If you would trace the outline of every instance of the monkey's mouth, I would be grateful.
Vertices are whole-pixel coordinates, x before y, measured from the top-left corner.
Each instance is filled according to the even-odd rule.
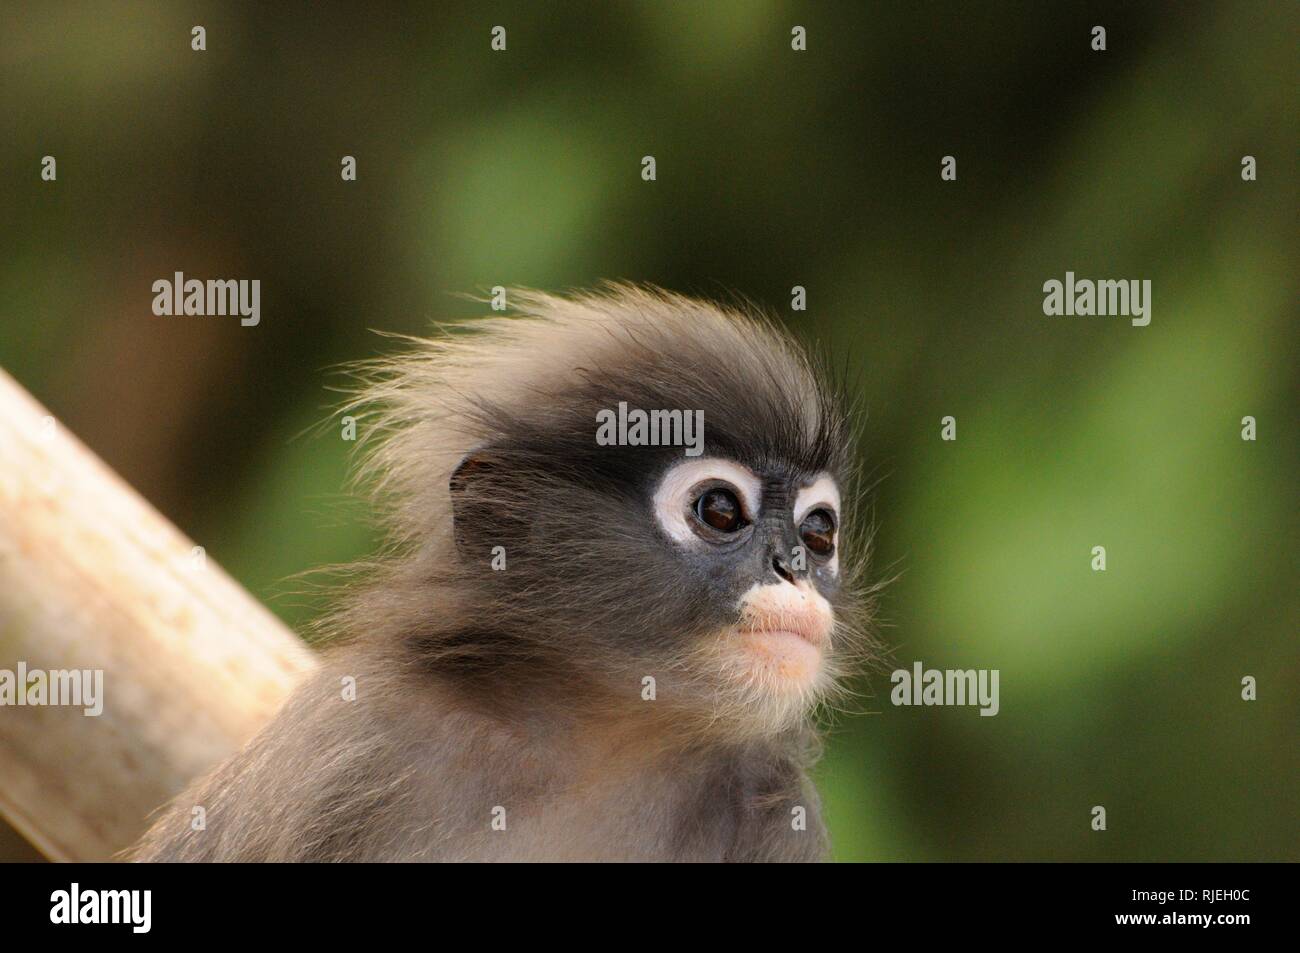
[[[794,636],[807,642],[816,647],[821,648],[827,640],[826,625],[818,618],[811,618],[807,616],[788,614],[775,619],[766,619],[760,622],[751,621],[742,623],[739,629],[741,635],[779,635]]]
[[[802,641],[820,652],[825,642],[824,636],[813,628],[785,624],[783,625],[758,627],[752,626],[744,626],[739,629],[740,636],[746,640],[795,640]]]
[[[820,651],[828,647],[830,631],[830,619],[822,614],[809,611],[760,611],[745,613],[737,629],[743,638],[781,638],[801,640]]]
[[[832,608],[806,582],[795,585],[774,583],[755,586],[740,599],[738,621],[729,642],[745,679],[781,693],[802,693],[821,679],[824,667],[824,657],[831,650],[831,635],[834,619]]]

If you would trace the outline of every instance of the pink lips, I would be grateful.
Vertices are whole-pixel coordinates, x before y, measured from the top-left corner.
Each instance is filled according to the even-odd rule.
[[[766,658],[768,666],[783,670],[787,668],[798,677],[803,677],[818,666],[822,654],[830,649],[834,615],[830,606],[808,583],[801,581],[797,584],[777,583],[753,586],[740,600],[740,617],[735,630],[755,657]]]
[[[765,619],[760,622],[756,620],[749,620],[738,629],[742,635],[788,635],[798,637],[816,647],[822,647],[826,641],[826,627],[820,618],[789,614],[783,614],[780,618]]]

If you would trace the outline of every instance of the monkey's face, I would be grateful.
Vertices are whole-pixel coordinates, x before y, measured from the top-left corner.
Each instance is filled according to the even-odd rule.
[[[651,510],[656,524],[680,565],[681,596],[702,609],[689,651],[704,672],[710,672],[723,692],[772,713],[801,708],[825,687],[835,646],[833,602],[839,591],[838,535],[842,516],[837,482],[828,474],[803,474],[778,464],[755,470],[733,460],[706,458],[678,462],[668,468],[654,488]]]
[[[841,654],[836,629],[841,596],[841,495],[836,480],[826,472],[773,462],[749,463],[723,456],[695,458],[637,448],[582,448],[577,440],[539,467],[537,446],[475,454],[461,466],[452,482],[458,539],[468,572],[463,584],[494,598],[475,597],[478,622],[509,630],[530,659],[557,661],[570,677],[641,705],[647,677],[654,680],[656,702],[746,729],[777,729],[803,713],[833,684]]]
[[[680,304],[668,308],[647,298],[624,310],[597,304],[560,327],[526,322],[500,325],[504,336],[524,335],[504,359],[477,352],[456,357],[457,382],[473,399],[451,398],[454,414],[443,419],[463,433],[456,444],[473,447],[449,477],[455,550],[434,546],[421,583],[431,591],[451,592],[464,611],[449,619],[443,597],[427,626],[456,626],[457,635],[437,653],[441,665],[459,665],[512,690],[560,691],[570,697],[670,713],[689,710],[691,724],[769,732],[790,724],[827,691],[867,644],[859,580],[866,555],[844,538],[852,533],[840,503],[855,461],[848,419],[831,377],[770,326]],[[623,428],[624,407],[661,414],[640,437]],[[486,360],[499,364],[491,392],[468,373]],[[388,455],[404,479],[421,473],[410,460]],[[513,680],[495,677],[495,667],[508,666]],[[410,521],[423,527],[424,513],[416,511]]]

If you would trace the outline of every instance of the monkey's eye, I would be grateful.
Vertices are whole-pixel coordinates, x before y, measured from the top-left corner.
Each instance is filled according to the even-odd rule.
[[[723,533],[735,533],[745,525],[740,504],[735,494],[726,488],[716,487],[705,491],[694,503],[694,513],[702,523]]]
[[[835,524],[831,515],[826,509],[818,509],[809,513],[804,519],[800,527],[800,536],[804,544],[814,553],[823,556],[828,556],[834,551],[834,542]]]

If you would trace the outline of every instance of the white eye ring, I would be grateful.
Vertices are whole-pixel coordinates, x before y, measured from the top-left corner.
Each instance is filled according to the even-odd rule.
[[[828,474],[822,474],[810,485],[798,491],[793,510],[795,528],[800,527],[807,516],[815,509],[824,508],[830,511],[836,528],[835,535],[838,543],[840,520],[841,497],[834,480]],[[838,575],[838,563],[839,547],[837,544],[830,560],[826,565],[833,575]]]
[[[839,491],[834,481],[829,475],[823,474],[810,485],[797,492],[793,512],[795,526],[800,525],[809,513],[816,508],[825,508],[831,511],[833,517],[838,525],[841,502]]]
[[[688,522],[688,511],[693,503],[692,492],[701,484],[715,481],[726,484],[735,490],[746,519],[753,520],[761,505],[761,483],[756,475],[741,465],[719,458],[704,458],[679,462],[667,471],[654,493],[653,507],[656,520],[667,535],[678,544],[702,543]]]

